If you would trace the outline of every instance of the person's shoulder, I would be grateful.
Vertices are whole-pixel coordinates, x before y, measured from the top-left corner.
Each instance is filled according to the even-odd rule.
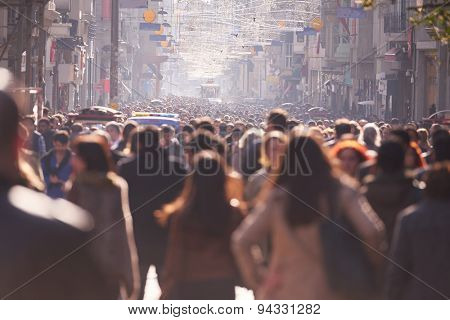
[[[358,181],[355,179],[345,174],[341,174],[336,180],[336,185],[339,189],[342,192],[346,194],[355,194],[359,192],[360,185]]]
[[[362,185],[367,185],[365,186],[370,185],[376,183],[378,180],[376,176],[372,174],[370,174],[366,176],[362,179]]]
[[[53,149],[51,149],[45,153],[41,158],[42,159],[40,159],[43,164],[47,163],[47,162],[51,161],[52,158],[54,154]],[[43,169],[45,169],[45,166],[43,166]]]
[[[42,134],[36,130],[34,130],[32,134],[34,137],[39,138],[43,138]]]
[[[165,160],[162,164],[163,166],[167,166],[169,170],[170,173],[177,175],[183,175],[187,174],[188,170],[186,165],[179,157],[165,154],[164,160],[165,158]],[[162,169],[163,172],[167,171],[167,169],[162,167],[163,171]]]
[[[109,172],[107,175],[108,180],[117,188],[121,190],[128,189],[128,184],[126,180],[124,178],[117,174],[113,172]]]
[[[421,228],[425,225],[430,223],[433,224],[439,220],[434,220],[430,219],[430,216],[438,211],[438,208],[434,206],[432,202],[428,200],[423,200],[418,203],[410,206],[406,208],[399,213],[399,221],[402,221],[402,225],[407,225],[414,228],[416,227]]]
[[[118,161],[117,165],[119,169],[120,172],[122,168],[123,169],[128,168],[136,165],[136,157],[132,156],[134,157],[126,157],[122,158]]]
[[[88,232],[94,227],[94,223],[90,214],[74,204],[64,199],[53,199],[44,194],[27,188],[22,186],[12,186],[7,193],[7,198],[10,206],[19,214],[26,219],[32,220],[34,219],[43,222],[47,222],[48,225],[65,225],[83,232]]]

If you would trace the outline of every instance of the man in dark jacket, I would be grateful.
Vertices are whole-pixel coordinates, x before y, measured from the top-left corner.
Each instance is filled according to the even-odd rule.
[[[51,150],[53,146],[53,136],[55,132],[56,131],[52,130],[51,125],[49,119],[45,118],[41,118],[38,122],[38,131],[43,137],[45,141],[45,145],[46,149],[47,152]]]
[[[159,141],[160,137],[158,128],[150,126],[145,128],[140,128],[132,132],[131,141],[137,145],[137,155],[131,158],[123,160],[119,165],[119,174],[127,180],[129,187],[129,193],[130,209],[132,213],[136,245],[138,252],[141,276],[141,299],[144,293],[147,276],[150,265],[154,265],[158,274],[161,276],[168,237],[167,229],[160,226],[153,213],[164,205],[174,200],[181,192],[186,171],[180,163],[173,160],[169,160],[169,156],[160,148]]]
[[[426,175],[427,186],[425,190],[425,198],[416,206],[410,207],[400,214],[394,237],[392,249],[392,258],[397,265],[391,263],[388,267],[387,290],[387,299],[449,299],[450,295],[450,176],[450,162],[442,162],[436,164]]]
[[[376,167],[377,173],[375,176],[369,176],[364,179],[363,193],[374,210],[385,224],[389,243],[391,242],[396,220],[399,213],[407,207],[418,202],[420,197],[420,189],[416,186],[412,178],[406,176],[404,170],[405,149],[401,143],[395,140],[388,140],[382,144],[379,150]]]
[[[69,179],[72,173],[72,169],[71,158],[72,154],[69,148],[69,135],[64,131],[57,131],[53,137],[53,149],[44,156],[41,160],[41,165],[46,186],[46,191],[49,196],[53,198],[62,198],[65,196],[64,185]]]
[[[21,186],[8,186],[7,182],[1,180],[0,195],[0,253],[2,263],[0,263],[0,299],[117,299],[110,294],[114,292],[107,283],[106,275],[102,273],[97,263],[88,251],[88,247],[82,246],[89,241],[88,232],[93,228],[93,221],[90,215],[79,208],[62,199],[54,200],[45,195]]]
[[[21,186],[22,180],[18,169],[19,139],[18,135],[19,117],[16,104],[6,93],[0,91],[0,149],[6,152],[0,152],[0,299],[114,299],[108,286],[106,276],[100,272],[97,264],[84,245],[88,239],[88,232],[93,226],[93,221],[89,214],[64,200],[53,200],[45,195]]]

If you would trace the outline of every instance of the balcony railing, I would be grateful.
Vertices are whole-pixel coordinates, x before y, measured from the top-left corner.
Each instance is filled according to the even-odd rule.
[[[403,13],[391,12],[393,13],[389,13],[384,16],[384,33],[400,33],[405,31],[407,26],[407,20],[406,15],[407,14]]]

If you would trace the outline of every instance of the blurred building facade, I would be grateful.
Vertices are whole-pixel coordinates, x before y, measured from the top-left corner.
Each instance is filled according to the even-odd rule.
[[[448,46],[432,39],[429,31],[422,26],[411,25],[409,18],[418,4],[415,0],[377,1],[375,6],[370,10],[365,10],[353,0],[322,0],[319,26],[315,25],[313,16],[310,22],[301,26],[297,32],[280,32],[278,38],[269,45],[257,50],[252,49],[241,65],[240,77],[238,81],[242,95],[264,99],[273,99],[276,103],[293,102],[323,107],[338,115],[356,115],[367,118],[373,116],[379,119],[390,119],[394,117],[404,120],[419,120],[428,116],[433,105],[437,111],[450,108],[450,82]],[[261,75],[259,67],[254,68],[261,60],[265,62],[265,72]],[[263,89],[257,90],[251,89],[260,87],[263,82]]]

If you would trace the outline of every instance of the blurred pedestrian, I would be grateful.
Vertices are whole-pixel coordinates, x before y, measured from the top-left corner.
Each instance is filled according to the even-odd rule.
[[[73,180],[68,191],[67,199],[81,207],[93,215],[95,225],[92,236],[101,236],[91,244],[90,248],[107,276],[111,287],[115,289],[115,294],[123,299],[136,299],[139,294],[140,285],[137,252],[134,238],[132,218],[128,201],[128,186],[125,180],[114,173],[110,151],[107,143],[97,135],[86,135],[78,138],[74,141],[73,148],[72,166],[74,170]]]
[[[37,129],[39,133],[43,136],[45,142],[46,152],[50,151],[53,147],[53,136],[55,132],[51,127],[50,122],[48,118],[42,118],[38,120]]]
[[[85,246],[89,239],[87,234],[93,227],[92,217],[80,208],[64,200],[54,200],[43,194],[24,187],[18,166],[20,139],[18,135],[19,117],[17,105],[6,93],[0,91],[0,149],[4,151],[0,153],[0,252],[2,263],[0,263],[0,299],[7,299],[110,299],[114,298],[109,289],[105,276]]]
[[[375,210],[385,225],[389,244],[391,242],[397,217],[400,212],[407,207],[420,201],[420,190],[414,182],[413,178],[406,175],[404,162],[405,154],[405,148],[401,143],[394,139],[383,142],[379,150],[376,167],[377,167],[376,175],[367,176],[364,180],[364,186],[362,190],[373,209]]]
[[[41,165],[46,186],[46,194],[53,198],[62,198],[65,196],[64,185],[69,179],[72,172],[71,159],[71,152],[68,147],[69,141],[69,137],[67,133],[63,131],[57,131],[53,137],[53,147],[41,160]]]
[[[138,253],[141,284],[141,291],[139,297],[143,299],[149,266],[154,265],[159,276],[158,281],[162,274],[168,236],[167,230],[160,226],[153,215],[153,212],[176,198],[182,190],[186,171],[182,164],[175,159],[170,159],[160,146],[160,134],[158,128],[151,126],[135,129],[131,135],[131,140],[136,142],[136,154],[119,162],[119,174],[127,181],[129,188],[129,198],[130,208],[133,218],[133,226]]]
[[[233,248],[244,280],[248,287],[254,290],[257,299],[330,299],[345,298],[349,293],[342,289],[331,286],[336,280],[329,271],[334,269],[333,265],[326,265],[331,261],[326,258],[339,248],[342,260],[358,254],[346,247],[336,248],[329,248],[322,246],[321,236],[321,226],[326,217],[331,218],[340,213],[353,224],[355,235],[372,248],[381,250],[384,238],[384,228],[382,223],[361,195],[343,179],[338,178],[327,157],[317,142],[312,138],[294,130],[291,134],[279,176],[274,181],[261,204],[254,209],[233,235]],[[253,246],[269,235],[271,235],[272,251],[268,269],[264,270],[263,266],[253,255]],[[374,264],[378,262],[380,257],[368,248],[362,248],[361,259],[365,256]],[[362,270],[347,270],[354,273]],[[369,296],[374,292],[364,292]]]
[[[448,231],[450,227],[450,162],[442,162],[436,164],[426,175],[426,186],[424,198],[418,205],[410,207],[401,213],[394,237],[392,249],[392,258],[394,263],[389,263],[389,272],[387,280],[386,293],[388,299],[406,299],[410,300],[425,299],[448,299],[450,295],[450,279],[448,270],[450,270],[450,235]]]
[[[226,300],[235,298],[235,286],[238,282],[238,273],[230,247],[231,234],[241,221],[242,217],[237,203],[228,200],[226,192],[226,176],[224,159],[212,151],[202,151],[195,156],[193,171],[186,182],[181,196],[171,204],[165,206],[159,217],[169,220],[170,233],[162,285],[162,298],[166,299],[209,300]]]
[[[340,140],[331,150],[331,155],[335,157],[339,160],[339,166],[342,171],[350,176],[350,177],[357,178],[358,172],[360,165],[369,159],[367,155],[367,149],[356,141],[354,140]]]

